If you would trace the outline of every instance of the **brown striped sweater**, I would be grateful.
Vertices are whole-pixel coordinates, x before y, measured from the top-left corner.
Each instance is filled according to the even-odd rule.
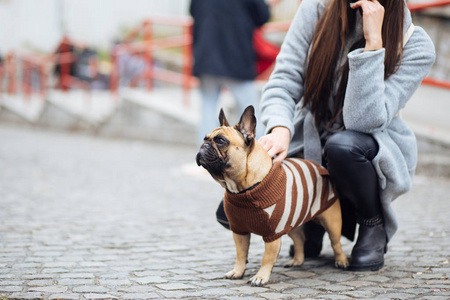
[[[275,163],[266,177],[255,188],[236,194],[226,191],[224,199],[224,207],[232,232],[239,234],[253,233],[262,236],[265,242],[274,241],[294,228],[310,220],[331,206],[337,198],[334,188],[329,179],[329,174],[327,170],[311,161],[299,159],[287,159],[281,163]]]

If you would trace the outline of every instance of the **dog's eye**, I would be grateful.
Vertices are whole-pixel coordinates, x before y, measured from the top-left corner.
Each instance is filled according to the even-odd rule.
[[[214,142],[218,145],[222,145],[226,143],[225,139],[221,138],[222,137],[218,137],[214,139]]]

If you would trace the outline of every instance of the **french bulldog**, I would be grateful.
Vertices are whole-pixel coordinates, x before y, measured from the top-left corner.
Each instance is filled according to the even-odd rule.
[[[329,235],[334,253],[336,267],[345,269],[349,263],[340,243],[342,223],[340,205],[327,170],[311,161],[299,159],[287,159],[280,163],[273,163],[272,159],[255,138],[256,119],[253,106],[245,108],[238,124],[231,128],[222,109],[219,115],[220,126],[207,134],[196,157],[197,164],[205,168],[220,185],[225,188],[224,207],[233,235],[237,255],[234,269],[224,275],[228,279],[238,279],[243,277],[246,266],[251,233],[261,235],[265,243],[265,250],[259,272],[248,281],[253,286],[262,286],[268,282],[281,247],[281,236],[288,234],[293,240],[295,253],[292,260],[287,263],[286,267],[301,266],[304,261],[304,245],[305,237],[302,231],[302,225],[309,220],[313,220],[321,224]]]

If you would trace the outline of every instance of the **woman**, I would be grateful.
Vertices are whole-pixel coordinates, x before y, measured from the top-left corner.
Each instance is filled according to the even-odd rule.
[[[351,254],[350,270],[379,270],[383,265],[387,244],[397,230],[397,221],[390,205],[393,200],[410,189],[417,159],[416,140],[413,133],[399,116],[399,112],[406,104],[429,70],[435,59],[434,47],[429,37],[422,28],[411,26],[411,16],[403,0],[362,0],[352,3],[347,0],[303,0],[284,41],[273,72],[265,88],[261,101],[262,119],[269,133],[258,140],[275,160],[281,160],[288,156],[295,156],[313,160],[324,165],[335,182],[342,205],[345,236],[353,240],[357,220],[360,226],[358,237]],[[323,232],[312,226],[313,230],[305,231],[307,241],[305,248],[306,255],[312,256],[320,254]]]
[[[327,168],[337,188],[343,212],[343,234],[353,241],[357,221],[360,225],[358,237],[351,254],[350,270],[379,270],[383,265],[387,244],[397,230],[397,221],[390,205],[393,200],[410,189],[417,161],[416,138],[399,116],[399,112],[406,104],[429,70],[435,59],[434,45],[422,28],[412,26],[410,14],[403,0],[361,0],[351,4],[348,0],[303,0],[290,28],[277,58],[276,66],[265,88],[261,101],[262,119],[268,133],[259,140],[275,161],[291,156],[314,160]],[[305,226],[305,257],[318,256],[322,246],[323,229],[308,222]],[[223,209],[220,205],[216,215],[223,226],[227,225]]]

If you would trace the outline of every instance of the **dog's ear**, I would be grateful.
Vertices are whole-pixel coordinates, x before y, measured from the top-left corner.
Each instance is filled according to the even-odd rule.
[[[244,111],[241,117],[239,122],[236,127],[238,131],[240,131],[244,138],[247,145],[248,145],[253,142],[255,136],[256,122],[257,124],[256,118],[254,114],[254,107],[250,105]]]
[[[219,115],[219,120],[220,126],[228,126],[226,127],[230,126],[225,116],[223,109],[221,108]]]

